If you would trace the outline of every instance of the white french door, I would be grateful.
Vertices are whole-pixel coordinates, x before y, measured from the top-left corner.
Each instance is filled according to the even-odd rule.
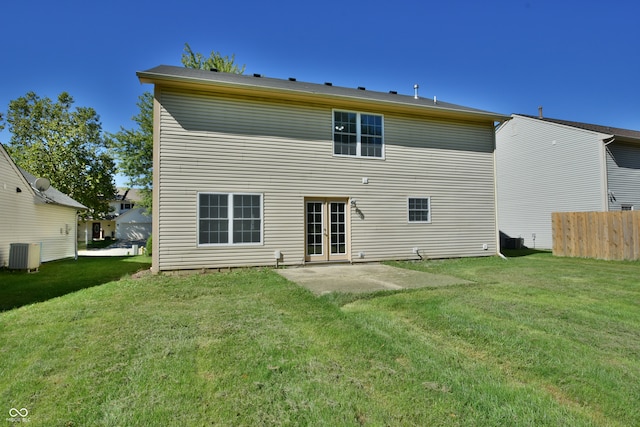
[[[305,200],[305,215],[306,219],[305,236],[305,245],[306,249],[305,260],[310,261],[327,261],[348,260],[348,199],[331,199],[315,198]]]

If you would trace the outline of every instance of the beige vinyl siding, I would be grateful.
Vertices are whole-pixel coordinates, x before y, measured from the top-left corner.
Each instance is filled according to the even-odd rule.
[[[41,243],[41,261],[45,262],[57,259],[75,256],[76,216],[75,209],[51,204],[47,204],[36,198],[17,170],[7,160],[0,151],[0,266],[8,266],[10,243]],[[18,193],[15,189],[19,187],[22,191]]]
[[[526,117],[516,116],[498,129],[496,138],[497,186],[499,212],[498,219],[500,231],[511,237],[522,237],[526,246],[550,249],[552,245],[551,212],[592,211],[606,211],[605,199],[602,138],[606,135]],[[533,242],[534,232],[537,238]]]
[[[333,156],[332,111],[341,105],[290,105],[259,100],[220,98],[201,93],[186,93],[156,90],[162,106],[160,120],[160,161],[158,229],[160,270],[210,268],[225,266],[274,265],[274,250],[282,251],[284,264],[304,263],[304,197],[355,197],[364,220],[350,207],[350,253],[354,261],[368,261],[415,258],[411,248],[418,246],[426,257],[443,257],[491,255],[496,253],[493,166],[493,124],[460,123],[401,117],[369,109],[361,112],[384,115],[385,159]],[[221,247],[197,247],[197,192],[254,193],[263,195],[263,243],[259,245],[232,245]],[[431,224],[409,224],[407,216],[407,197],[431,197],[432,220]],[[365,252],[363,260],[357,257],[359,252]],[[361,183],[365,176],[369,184]]]

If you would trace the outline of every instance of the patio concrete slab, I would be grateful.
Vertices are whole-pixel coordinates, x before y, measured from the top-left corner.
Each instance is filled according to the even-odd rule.
[[[473,283],[469,281],[450,276],[417,271],[399,268],[377,263],[368,263],[364,264],[337,264],[299,267],[293,267],[275,270],[282,276],[308,289],[316,295],[321,295],[332,292],[349,293],[361,293],[385,290],[397,290],[428,287],[437,287]]]

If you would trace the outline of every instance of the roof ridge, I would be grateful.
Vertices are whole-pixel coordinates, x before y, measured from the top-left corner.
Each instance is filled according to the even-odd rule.
[[[585,130],[601,133],[612,134],[616,136],[636,139],[640,139],[640,131],[629,129],[596,124],[583,122],[573,121],[553,118],[534,116],[536,115],[520,114],[514,114],[514,115],[526,117],[548,122],[574,127]]]

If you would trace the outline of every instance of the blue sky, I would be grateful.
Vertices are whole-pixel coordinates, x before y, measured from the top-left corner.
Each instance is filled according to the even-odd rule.
[[[283,1],[149,1],[9,0],[2,5],[0,16],[0,111],[6,112],[9,101],[31,91],[53,99],[64,90],[74,96],[76,106],[92,106],[100,116],[104,131],[115,132],[122,126],[132,127],[138,95],[152,87],[138,83],[135,72],[162,64],[179,65],[185,41],[207,56],[213,49],[225,55],[235,54],[237,63],[246,65],[246,73],[258,73],[271,77],[319,83],[331,81],[334,85],[413,94],[413,84],[419,83],[421,96],[501,113],[537,114],[539,104],[544,106],[544,114],[548,117],[640,130],[640,3],[634,0],[497,0],[347,1],[325,0],[321,2]],[[0,133],[0,142],[7,143],[10,136],[7,131]]]

